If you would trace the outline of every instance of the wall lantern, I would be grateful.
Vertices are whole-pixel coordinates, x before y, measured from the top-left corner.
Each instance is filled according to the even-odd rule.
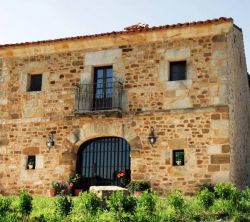
[[[154,132],[154,128],[152,127],[151,126],[150,131],[148,138],[149,143],[152,145],[156,142],[156,137]]]
[[[46,142],[46,144],[49,150],[55,145],[54,139],[53,136],[53,132],[51,132],[50,134],[49,132],[48,139]]]

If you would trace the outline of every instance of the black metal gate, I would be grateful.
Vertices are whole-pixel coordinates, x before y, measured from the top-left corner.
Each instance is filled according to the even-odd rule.
[[[118,173],[122,171],[125,175],[125,179],[130,182],[130,146],[127,141],[121,138],[115,137],[101,137],[103,138],[98,138],[88,141],[81,145],[78,152],[77,159],[77,173],[81,175],[83,179],[83,183],[86,188],[93,185],[115,185],[119,184],[120,180]]]

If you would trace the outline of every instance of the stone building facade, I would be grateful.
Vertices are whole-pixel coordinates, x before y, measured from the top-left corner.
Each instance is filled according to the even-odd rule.
[[[69,176],[76,172],[79,148],[88,141],[98,138],[120,137],[126,140],[130,147],[130,167],[132,180],[147,180],[157,192],[165,194],[178,187],[186,193],[193,193],[201,184],[233,181],[239,188],[250,184],[250,170],[249,93],[242,32],[233,22],[232,18],[221,18],[206,21],[158,27],[138,26],[124,31],[62,39],[0,46],[0,191],[7,194],[16,193],[22,186],[36,194],[44,194],[53,181],[67,180]],[[83,89],[85,85],[91,85],[95,81],[94,72],[97,67],[111,68],[112,81],[121,83],[119,94],[114,94],[114,87],[111,101],[106,109],[93,109],[93,94]],[[185,78],[181,80],[171,80],[171,63],[185,61]],[[30,90],[34,75],[41,75],[41,89],[36,91]],[[46,145],[48,134],[53,133],[55,144],[49,151]],[[31,170],[27,169],[27,162],[29,157],[35,157],[35,169]],[[174,163],[176,151],[180,151],[184,162],[179,165]],[[147,139],[153,127],[156,141],[152,146]],[[118,105],[114,107],[114,101],[118,101]]]

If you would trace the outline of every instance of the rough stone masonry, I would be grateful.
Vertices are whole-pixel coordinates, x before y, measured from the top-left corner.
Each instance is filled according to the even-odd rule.
[[[122,137],[130,144],[131,168],[131,180],[145,180],[150,181],[152,188],[162,194],[166,194],[179,187],[186,193],[193,193],[201,184],[233,181],[239,188],[250,184],[249,89],[247,83],[247,74],[242,32],[229,17],[202,22],[191,23],[124,31],[56,40],[0,46],[0,192],[6,194],[16,193],[22,186],[35,194],[45,194],[52,181],[67,180],[69,176],[75,173],[78,148],[91,139],[102,137]],[[75,115],[76,84],[91,84],[94,80],[94,67],[111,66],[113,71],[113,79],[123,83],[121,111],[110,112],[106,111],[82,113]],[[186,80],[170,81],[170,62],[186,61]],[[30,79],[34,74],[42,74],[41,91],[29,91]],[[174,164],[173,152],[180,149],[184,151],[185,163],[180,166]],[[54,132],[55,146],[49,150],[45,144],[50,132]],[[35,156],[36,164],[34,171],[27,169],[28,156]],[[157,138],[155,145],[150,145],[148,137],[152,126]]]

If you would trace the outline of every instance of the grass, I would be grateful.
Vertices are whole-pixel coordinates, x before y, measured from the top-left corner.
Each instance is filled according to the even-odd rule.
[[[167,197],[159,197],[155,192],[144,192],[141,197],[136,198],[132,196],[126,196],[121,193],[114,193],[108,200],[102,201],[93,194],[85,192],[78,197],[73,197],[66,198],[62,197],[33,196],[32,205],[32,210],[29,215],[22,215],[20,209],[20,200],[18,196],[0,197],[0,222],[17,222],[21,221],[32,222],[105,222],[114,222],[119,221],[130,222],[156,222],[160,221],[169,222],[212,222],[217,221],[240,222],[250,222],[250,188],[241,191],[237,190],[232,184],[217,184],[214,189],[210,190],[206,188],[192,196],[186,197],[178,190]],[[4,199],[12,200],[9,208],[4,205]],[[72,206],[71,210],[67,210],[68,206]],[[1,209],[5,209],[5,213],[1,213]]]

